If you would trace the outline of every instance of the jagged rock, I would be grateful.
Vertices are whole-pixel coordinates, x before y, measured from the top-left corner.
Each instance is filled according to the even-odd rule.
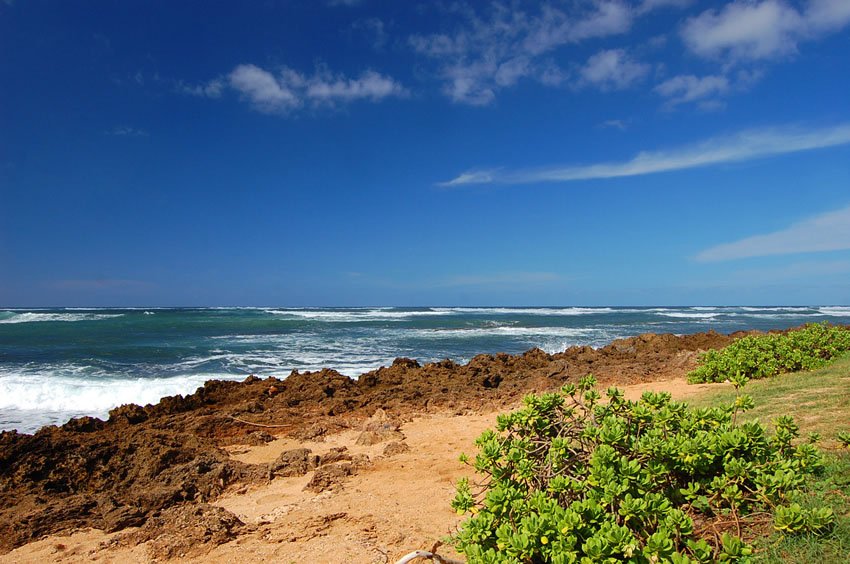
[[[343,461],[351,461],[352,457],[348,452],[347,446],[333,448],[328,452],[320,456],[320,465],[322,466]]]
[[[361,432],[356,441],[356,445],[367,446],[391,440],[400,440],[404,439],[404,435],[399,431],[400,426],[397,422],[391,421],[383,409],[378,409],[363,427]]]
[[[339,463],[323,466],[317,469],[313,476],[303,490],[319,493],[328,490],[336,490],[342,487],[343,480],[354,472],[354,466],[350,463]]]
[[[408,358],[403,357],[399,357],[394,360],[391,367],[412,368],[410,369],[420,368],[420,364],[416,360]]]
[[[410,451],[410,447],[404,442],[393,441],[388,444],[384,447],[383,456],[390,457]]]
[[[203,555],[216,546],[232,540],[246,526],[234,514],[222,508],[203,503],[190,505],[185,504],[169,508],[148,520],[142,528],[127,535],[121,542],[129,544],[139,544],[147,542],[148,556],[153,559],[163,559],[182,558]]]
[[[283,451],[277,459],[269,465],[269,471],[271,475],[283,477],[301,476],[318,467],[320,462],[320,457],[312,453],[311,449],[302,448]]]
[[[135,404],[125,404],[109,411],[109,422],[123,420],[130,424],[137,424],[145,421],[148,419],[148,415],[144,408]]]

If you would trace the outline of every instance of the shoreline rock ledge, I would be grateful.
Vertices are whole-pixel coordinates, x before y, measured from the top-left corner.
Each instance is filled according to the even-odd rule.
[[[191,395],[165,397],[153,406],[125,405],[112,410],[107,421],[89,417],[73,419],[61,426],[48,426],[29,436],[12,431],[0,433],[0,554],[47,535],[84,527],[113,531],[140,526],[155,527],[170,508],[194,505],[199,511],[179,512],[181,520],[194,513],[211,519],[207,505],[225,491],[241,485],[267,482],[274,474],[267,464],[248,464],[232,459],[224,447],[236,444],[262,444],[281,436],[314,441],[342,429],[363,428],[363,441],[400,441],[397,422],[418,413],[495,409],[515,403],[525,394],[554,388],[592,372],[602,384],[633,384],[681,377],[694,367],[699,351],[725,346],[745,332],[728,335],[709,332],[689,335],[649,334],[617,340],[599,349],[575,346],[554,355],[535,348],[519,355],[481,354],[462,365],[449,360],[421,365],[416,360],[404,358],[353,379],[331,370],[292,374],[284,379],[250,377],[241,382],[211,380]],[[236,530],[242,525],[217,516],[223,531]]]

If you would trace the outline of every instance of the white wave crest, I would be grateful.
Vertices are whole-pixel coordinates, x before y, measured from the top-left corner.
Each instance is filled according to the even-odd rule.
[[[82,313],[49,313],[27,312],[20,313],[8,312],[4,313],[12,313],[11,316],[0,319],[0,323],[6,324],[36,322],[66,322],[89,321],[120,317],[124,315],[120,313],[116,314]]]
[[[283,309],[273,309],[263,310],[268,313],[279,316],[317,321],[346,323],[351,322],[384,321],[398,321],[423,316],[435,316],[444,315],[443,313],[432,309],[421,310],[399,311],[388,308],[376,308],[372,309],[342,310]]]
[[[657,312],[657,314],[662,316],[671,318],[694,319],[713,319],[717,317],[720,313],[711,313],[689,312],[677,312]]]
[[[506,315],[530,315],[553,316],[569,316],[582,315],[605,314],[618,311],[609,307],[578,307],[556,308],[529,308],[495,307],[491,308],[483,307],[448,307],[444,308],[431,308],[435,311],[448,314],[455,314]]]
[[[752,307],[742,306],[740,309],[747,312],[755,312],[759,313],[775,311],[778,312],[808,312],[813,308],[805,307],[794,306],[764,307]]]
[[[164,396],[192,393],[207,380],[214,376],[197,374],[167,378],[114,379],[110,378],[82,378],[69,375],[22,374],[15,376],[6,375],[0,378],[0,409],[5,415],[3,419],[17,419],[7,413],[17,414],[18,423],[11,421],[4,423],[0,427],[7,429],[15,428],[22,432],[32,432],[44,425],[63,422],[72,417],[84,415],[106,418],[109,410],[123,404],[132,403],[143,405],[156,403]],[[226,378],[226,375],[216,375],[215,378]]]
[[[828,306],[818,308],[819,312],[824,315],[839,317],[850,317],[850,307],[846,306]]]
[[[416,337],[436,339],[478,338],[492,336],[539,337],[582,337],[598,333],[598,329],[588,328],[550,327],[527,327],[505,326],[497,326],[493,327],[464,328],[442,329],[418,329],[414,331]]]

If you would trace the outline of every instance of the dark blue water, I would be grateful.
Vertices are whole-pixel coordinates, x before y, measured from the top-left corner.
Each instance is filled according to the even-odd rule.
[[[309,370],[330,367],[352,376],[390,363],[394,357],[405,356],[428,362],[449,357],[463,363],[478,353],[519,353],[535,346],[554,353],[573,345],[601,346],[616,338],[648,332],[690,333],[711,330],[724,331],[783,328],[823,320],[839,323],[850,321],[850,307],[823,307],[541,308],[344,308],[319,309],[253,308],[77,309],[0,310],[0,429],[16,428],[25,432],[83,414],[102,416],[114,406],[130,402],[143,404],[157,401],[161,396],[192,392],[208,378],[244,379],[248,374],[286,376],[292,369]]]

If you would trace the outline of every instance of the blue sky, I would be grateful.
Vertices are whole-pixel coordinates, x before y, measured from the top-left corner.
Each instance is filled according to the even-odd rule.
[[[134,2],[4,0],[0,2],[0,305],[540,305],[850,304],[850,0],[704,2],[695,0],[504,2]]]

